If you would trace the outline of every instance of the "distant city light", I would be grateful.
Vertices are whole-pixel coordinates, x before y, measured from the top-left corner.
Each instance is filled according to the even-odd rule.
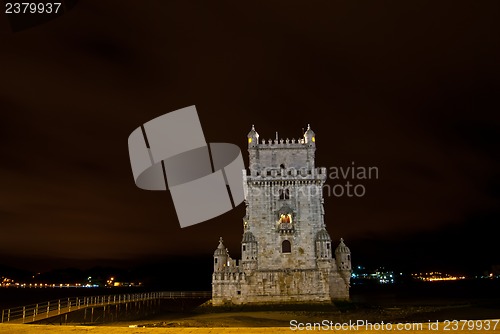
[[[365,270],[365,267],[361,266],[357,266],[355,271],[350,275],[354,279],[353,284],[356,284],[361,282],[367,280],[375,281],[381,284],[392,284],[395,282],[394,277],[394,272],[386,270],[382,267],[377,269],[374,271],[369,271]]]
[[[467,277],[463,276],[456,276],[450,275],[446,273],[436,272],[428,272],[430,273],[425,273],[411,274],[414,279],[431,282],[440,281],[451,281],[464,279]]]

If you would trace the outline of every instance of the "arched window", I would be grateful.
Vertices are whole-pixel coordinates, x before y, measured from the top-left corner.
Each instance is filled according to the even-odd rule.
[[[290,198],[290,194],[289,189],[280,189],[279,192],[279,199],[284,200],[284,199],[288,199]]]
[[[350,255],[347,255],[347,258],[350,262],[351,258],[350,260]]]
[[[286,240],[285,239],[282,243],[282,253],[291,253],[291,245],[290,241]]]

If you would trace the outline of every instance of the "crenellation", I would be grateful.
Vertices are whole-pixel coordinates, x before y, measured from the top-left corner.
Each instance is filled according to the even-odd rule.
[[[283,149],[288,148],[288,149],[292,148],[298,149],[302,148],[307,145],[304,139],[297,139],[297,140],[293,138],[292,139],[286,138],[287,139],[280,138],[282,139],[262,139],[261,142],[256,144],[255,147],[262,150],[263,149]]]

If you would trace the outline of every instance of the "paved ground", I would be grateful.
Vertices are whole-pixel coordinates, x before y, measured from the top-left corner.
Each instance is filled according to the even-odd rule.
[[[173,333],[186,334],[213,334],[217,333],[226,334],[231,334],[236,333],[241,334],[252,333],[250,334],[271,333],[280,333],[311,332],[306,330],[298,331],[293,331],[288,327],[261,327],[257,328],[253,327],[241,328],[154,328],[139,328],[119,327],[97,326],[64,326],[34,325],[0,324],[0,334],[46,334],[44,333],[57,334],[69,333],[76,334],[132,334],[149,333],[153,334],[158,333],[175,334]],[[438,328],[429,329],[428,324],[424,324],[423,330],[403,330],[399,331],[395,330],[392,332],[398,332],[410,334],[420,334],[439,333],[444,332],[443,323],[440,323]],[[500,333],[500,328],[486,330],[470,330],[466,329],[462,330],[453,330],[449,328],[448,332],[461,333]],[[380,332],[380,330],[370,330],[361,329],[357,330],[322,330],[321,332],[339,333],[344,332],[351,332],[359,334]]]
[[[46,334],[44,333],[57,334],[69,333],[76,334],[84,333],[93,334],[129,334],[142,333],[191,334],[214,334],[218,333],[225,334],[236,333],[240,334],[249,333],[253,333],[257,334],[264,333],[289,333],[292,331],[288,328],[278,328],[274,327],[266,328],[138,328],[118,327],[96,326],[55,326],[33,325],[0,325],[0,334]]]

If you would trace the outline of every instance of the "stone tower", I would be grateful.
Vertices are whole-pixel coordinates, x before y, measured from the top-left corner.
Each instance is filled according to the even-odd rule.
[[[242,259],[238,263],[231,259],[221,239],[218,247],[214,254],[213,293],[212,305],[262,303],[330,302],[333,299],[348,299],[351,270],[351,258],[350,251],[341,239],[340,243],[333,254],[332,242],[325,225],[322,188],[327,176],[326,168],[315,168],[316,136],[309,126],[300,140],[278,139],[259,142],[259,135],[253,126],[247,137],[250,168],[244,172],[243,179],[245,190],[246,214],[243,220],[243,236],[241,244]]]

